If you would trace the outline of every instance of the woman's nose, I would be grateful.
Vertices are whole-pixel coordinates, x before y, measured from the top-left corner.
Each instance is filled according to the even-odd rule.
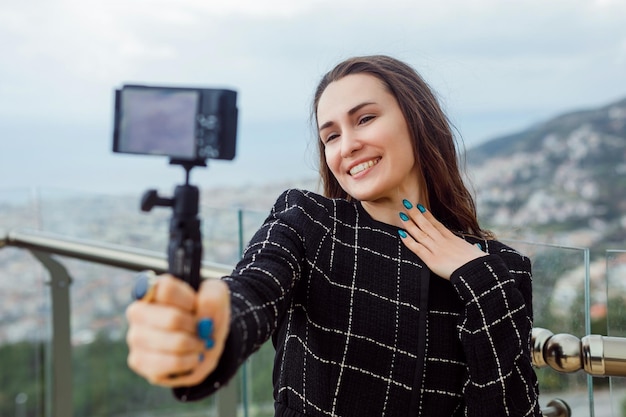
[[[345,158],[351,156],[353,153],[362,148],[362,143],[360,139],[356,136],[354,132],[345,132],[345,130],[342,134],[341,149],[341,156]]]

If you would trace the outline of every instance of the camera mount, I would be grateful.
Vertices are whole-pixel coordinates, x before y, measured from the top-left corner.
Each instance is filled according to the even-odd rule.
[[[170,220],[168,250],[168,272],[174,276],[187,282],[194,290],[198,290],[201,280],[200,271],[202,256],[202,242],[200,226],[199,209],[199,191],[197,187],[189,184],[190,172],[193,167],[202,164],[197,161],[192,162],[172,160],[171,164],[180,164],[185,168],[186,174],[185,184],[176,186],[173,198],[160,197],[156,190],[152,189],[145,192],[141,201],[141,211],[148,212],[156,206],[171,207],[173,212]]]

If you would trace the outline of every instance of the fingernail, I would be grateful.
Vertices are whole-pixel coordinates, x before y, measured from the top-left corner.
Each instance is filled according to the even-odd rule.
[[[143,271],[138,274],[137,275],[135,283],[132,289],[131,295],[133,300],[143,300],[149,302],[153,300],[156,292],[156,285],[157,279],[156,274],[152,271]]]
[[[404,199],[402,202],[405,208],[409,210],[413,208],[413,206],[408,200]]]
[[[480,243],[476,243],[475,246],[476,246],[481,250],[483,250],[482,245]]]
[[[399,214],[400,218],[404,221],[408,221],[409,219],[408,214],[407,216],[404,212],[400,212]]]
[[[205,346],[208,350],[214,346],[214,341],[212,337],[214,325],[213,320],[209,318],[199,319],[197,326],[197,330],[198,336],[205,342]]]
[[[398,230],[398,234],[399,234],[401,238],[407,238],[408,236],[406,232],[404,230],[400,229]]]
[[[420,204],[417,205],[418,210],[422,213],[425,213],[426,211],[426,209]]]
[[[197,326],[197,332],[200,339],[206,340],[210,339],[212,337],[213,327],[213,323],[212,319],[208,318],[206,318],[198,321]]]

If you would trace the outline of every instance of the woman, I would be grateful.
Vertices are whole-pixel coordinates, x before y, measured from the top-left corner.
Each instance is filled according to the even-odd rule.
[[[130,326],[128,336],[130,367],[153,383],[172,387],[180,400],[194,400],[211,394],[232,377],[241,363],[271,337],[275,347],[274,388],[276,416],[540,416],[537,387],[529,350],[532,317],[530,261],[496,240],[478,225],[473,199],[463,183],[457,163],[455,144],[448,122],[427,84],[408,65],[384,55],[347,59],[324,76],[314,95],[313,111],[319,134],[320,171],[325,197],[307,191],[289,190],[281,195],[230,277],[204,282],[196,295],[182,280],[160,277],[152,303],[134,302],[127,311]],[[197,334],[197,325],[210,327]]]

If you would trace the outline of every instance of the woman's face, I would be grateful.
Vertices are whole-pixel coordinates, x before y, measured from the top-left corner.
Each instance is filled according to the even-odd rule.
[[[347,76],[329,84],[322,94],[317,106],[317,115],[319,135],[324,147],[326,163],[343,190],[357,200],[370,202],[410,198],[419,195],[418,168],[415,161],[411,138],[406,121],[395,98],[378,78],[368,74],[362,73]]]

